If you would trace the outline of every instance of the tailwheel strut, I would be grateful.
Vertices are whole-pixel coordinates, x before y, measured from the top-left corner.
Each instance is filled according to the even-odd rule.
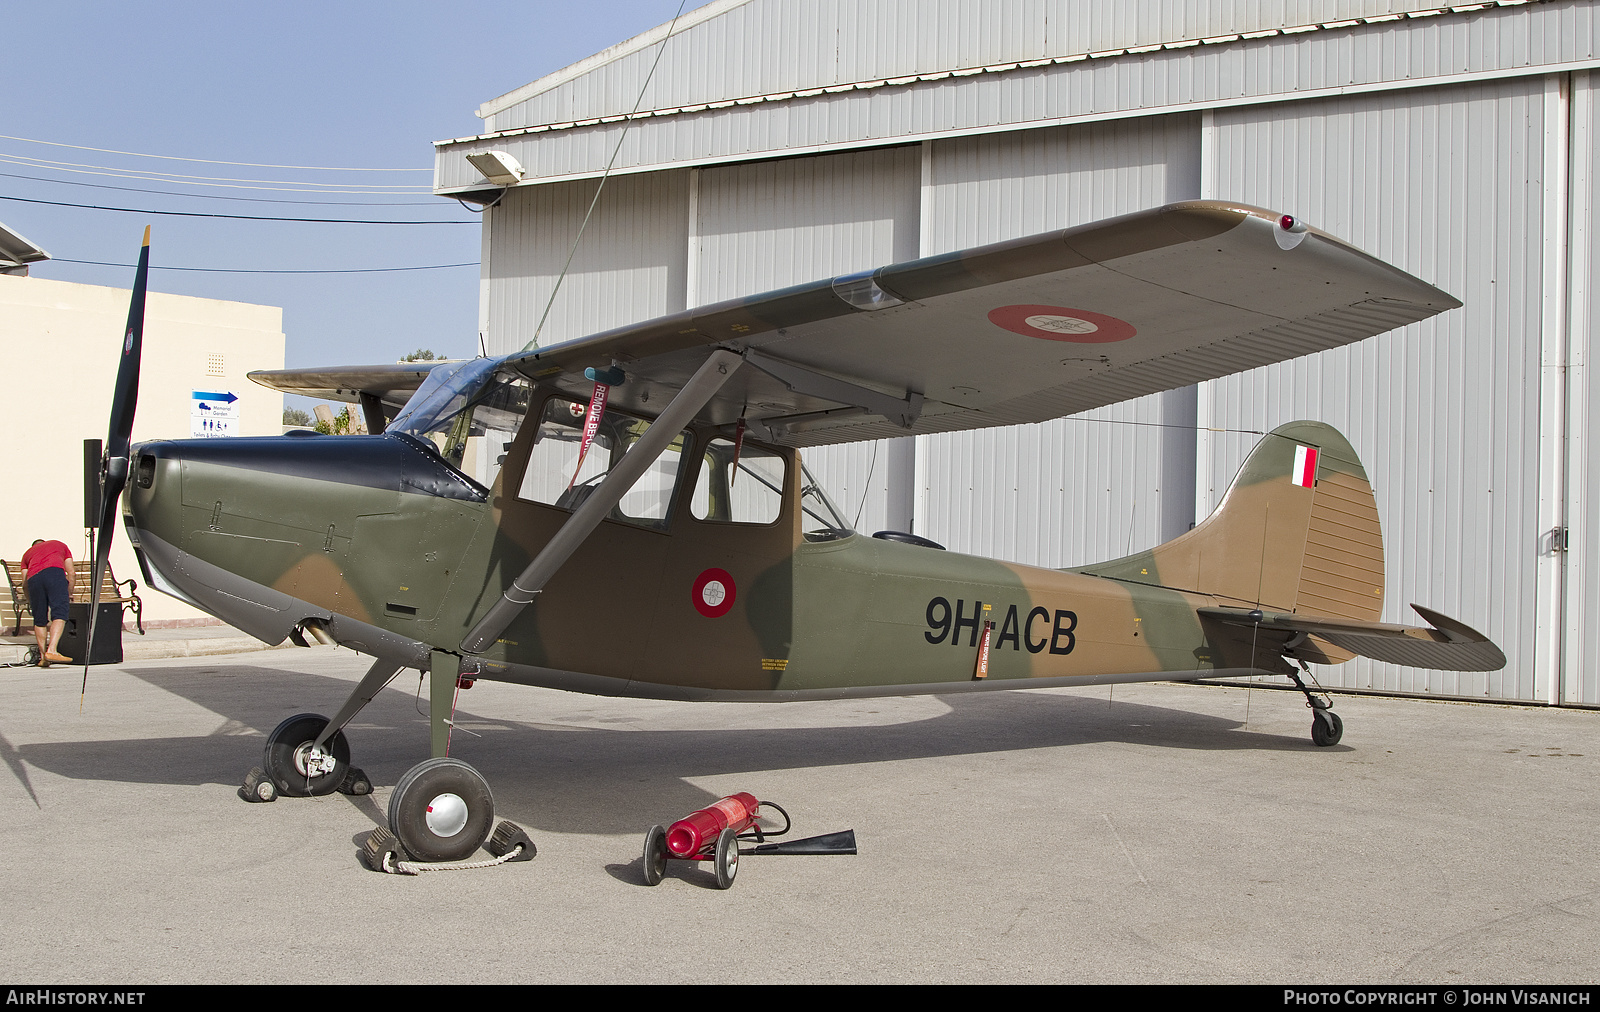
[[[1308,707],[1313,711],[1311,737],[1314,744],[1320,747],[1328,747],[1338,744],[1342,737],[1343,727],[1342,719],[1333,711],[1331,695],[1318,684],[1305,661],[1300,660],[1301,668],[1316,687],[1315,692],[1307,686],[1298,675],[1291,671],[1288,676],[1306,697]]]

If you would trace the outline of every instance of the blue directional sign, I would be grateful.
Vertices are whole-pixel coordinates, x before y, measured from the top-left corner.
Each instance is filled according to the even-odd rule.
[[[218,438],[238,435],[238,395],[231,391],[197,391],[192,391],[191,402],[191,438]]]

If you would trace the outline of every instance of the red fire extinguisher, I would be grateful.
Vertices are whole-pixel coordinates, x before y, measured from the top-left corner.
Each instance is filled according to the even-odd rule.
[[[753,825],[759,814],[759,801],[752,794],[741,792],[724,798],[673,823],[666,832],[666,843],[675,858],[686,859],[698,855],[713,845],[724,829],[731,829],[736,835]]]
[[[755,840],[756,846],[744,854],[855,854],[857,850],[853,829],[797,841],[766,843],[767,839],[786,835],[791,827],[790,817],[783,807],[771,801],[764,803],[784,820],[781,829],[765,828],[758,823],[763,803],[749,793],[741,792],[724,798],[673,823],[669,829],[655,824],[646,834],[643,857],[644,883],[653,887],[662,881],[668,860],[711,861],[713,865],[717,888],[726,889],[732,885],[740,857],[739,840]]]
[[[726,889],[731,886],[737,873],[739,854],[738,838],[740,833],[755,826],[761,802],[751,794],[741,792],[724,798],[673,823],[669,829],[654,825],[647,834],[644,853],[644,871],[647,884],[654,885],[661,881],[668,858],[712,862],[718,888]]]

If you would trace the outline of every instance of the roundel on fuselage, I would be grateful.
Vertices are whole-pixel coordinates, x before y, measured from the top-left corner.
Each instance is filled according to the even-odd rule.
[[[692,590],[692,602],[699,613],[708,618],[720,618],[732,609],[736,596],[736,586],[731,574],[721,568],[710,568],[701,573],[695,580]]]

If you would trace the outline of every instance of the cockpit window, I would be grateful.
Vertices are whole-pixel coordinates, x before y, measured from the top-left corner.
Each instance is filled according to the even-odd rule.
[[[530,388],[526,379],[517,374],[500,372],[501,359],[481,358],[438,366],[428,376],[386,431],[404,433],[429,442],[447,462],[487,486],[491,486],[509,443],[529,405]]]
[[[691,502],[691,512],[697,519],[708,522],[766,525],[776,521],[781,513],[786,472],[785,460],[780,454],[745,443],[736,450],[734,442],[718,436],[707,444]]]
[[[595,489],[626,452],[649,428],[652,422],[606,409],[591,446],[579,461],[587,404],[552,396],[546,403],[517,496],[522,499],[575,510]],[[681,432],[611,511],[611,518],[657,529],[667,528],[685,447],[693,445],[689,432]]]

